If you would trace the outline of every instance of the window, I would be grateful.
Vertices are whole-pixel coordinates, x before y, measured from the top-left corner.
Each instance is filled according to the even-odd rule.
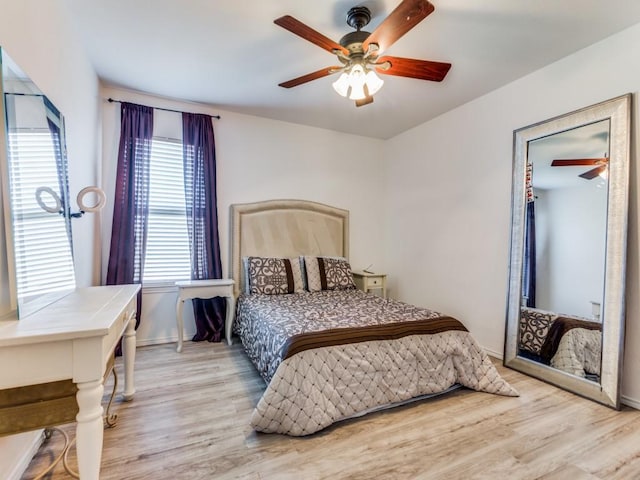
[[[154,137],[152,143],[150,163],[150,179],[149,208],[147,238],[143,279],[144,284],[172,283],[177,280],[187,280],[191,278],[190,253],[187,225],[184,186],[182,145],[181,141]]]
[[[66,223],[61,215],[46,212],[38,205],[34,193],[40,186],[48,186],[55,191],[59,190],[58,173],[54,159],[55,155],[51,134],[48,129],[31,129],[9,131],[8,140],[11,162],[10,174],[13,235],[18,296],[19,300],[28,300],[30,296],[60,291],[75,287],[75,279],[70,240],[66,228]],[[42,200],[49,204],[51,199],[44,195]]]

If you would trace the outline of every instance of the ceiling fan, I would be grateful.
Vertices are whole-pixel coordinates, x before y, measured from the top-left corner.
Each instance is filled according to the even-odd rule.
[[[345,35],[337,43],[292,17],[287,15],[274,20],[275,24],[336,55],[341,65],[328,67],[279,84],[283,88],[291,88],[336,73],[342,73],[337,81],[333,83],[334,89],[341,95],[355,101],[356,106],[362,106],[373,102],[373,96],[381,87],[384,82],[376,76],[375,72],[385,74],[439,82],[443,80],[452,65],[448,63],[379,55],[425,18],[434,11],[435,7],[427,0],[403,0],[382,22],[372,33],[362,30],[371,20],[371,11],[366,6],[357,6],[350,9],[347,15],[347,24],[356,30]]]
[[[579,177],[590,180],[595,178],[605,173],[608,167],[609,157],[602,157],[600,158],[591,158],[569,159],[557,159],[552,161],[551,165],[552,167],[561,166],[593,166],[595,167],[579,175]]]

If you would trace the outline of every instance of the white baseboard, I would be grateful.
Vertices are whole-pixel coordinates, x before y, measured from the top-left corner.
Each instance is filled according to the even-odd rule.
[[[136,338],[136,345],[140,347],[143,346],[159,345],[162,344],[173,343],[177,344],[178,339],[176,335],[167,335],[169,336],[158,337]],[[196,332],[185,332],[183,339],[184,342],[190,342]]]
[[[8,436],[0,438],[0,478],[8,480],[20,480],[43,441],[43,430],[39,430]]]
[[[483,347],[482,347],[485,352],[490,356],[496,358],[500,360],[503,360],[503,352],[497,352],[487,348]]]
[[[640,401],[624,396],[621,397],[621,402],[622,404],[638,410],[640,410]]]
[[[156,345],[170,343],[177,343],[177,336],[170,336],[166,337],[160,337],[140,339],[135,340],[138,347],[145,346]],[[191,340],[192,336],[187,337],[183,337],[185,342]]]

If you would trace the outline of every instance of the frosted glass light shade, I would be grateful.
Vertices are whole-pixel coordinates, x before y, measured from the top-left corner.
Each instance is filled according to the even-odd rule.
[[[374,71],[370,70],[366,75],[365,80],[368,90],[370,96],[373,96],[377,92],[378,92],[383,85],[384,81],[378,77]]]
[[[349,80],[351,87],[351,91],[349,99],[353,100],[357,100],[364,99],[366,96],[364,89],[365,81],[365,76],[364,71],[361,65],[357,64],[353,66],[349,75]]]
[[[347,73],[343,72],[338,79],[332,85],[335,91],[340,95],[347,98],[349,88],[350,88],[349,76]]]

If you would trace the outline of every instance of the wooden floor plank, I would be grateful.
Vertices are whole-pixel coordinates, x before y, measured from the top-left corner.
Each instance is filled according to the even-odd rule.
[[[440,397],[342,422],[308,437],[297,438],[253,432],[248,421],[265,385],[238,345],[186,342],[182,354],[176,353],[173,344],[138,348],[136,363],[136,394],[133,402],[114,402],[119,424],[114,428],[105,430],[101,480],[130,480],[279,479],[373,479],[492,479],[500,478],[553,480],[569,478],[583,480],[640,478],[640,412],[629,408],[617,412],[496,364],[500,372],[522,395],[516,399],[461,389]],[[38,452],[22,479],[31,479],[61,450],[61,437],[55,434]],[[60,464],[48,480],[70,479]],[[75,425],[67,425],[62,428],[73,437]],[[75,449],[71,449],[70,462],[75,466]],[[119,360],[115,366],[121,374],[122,366]]]

